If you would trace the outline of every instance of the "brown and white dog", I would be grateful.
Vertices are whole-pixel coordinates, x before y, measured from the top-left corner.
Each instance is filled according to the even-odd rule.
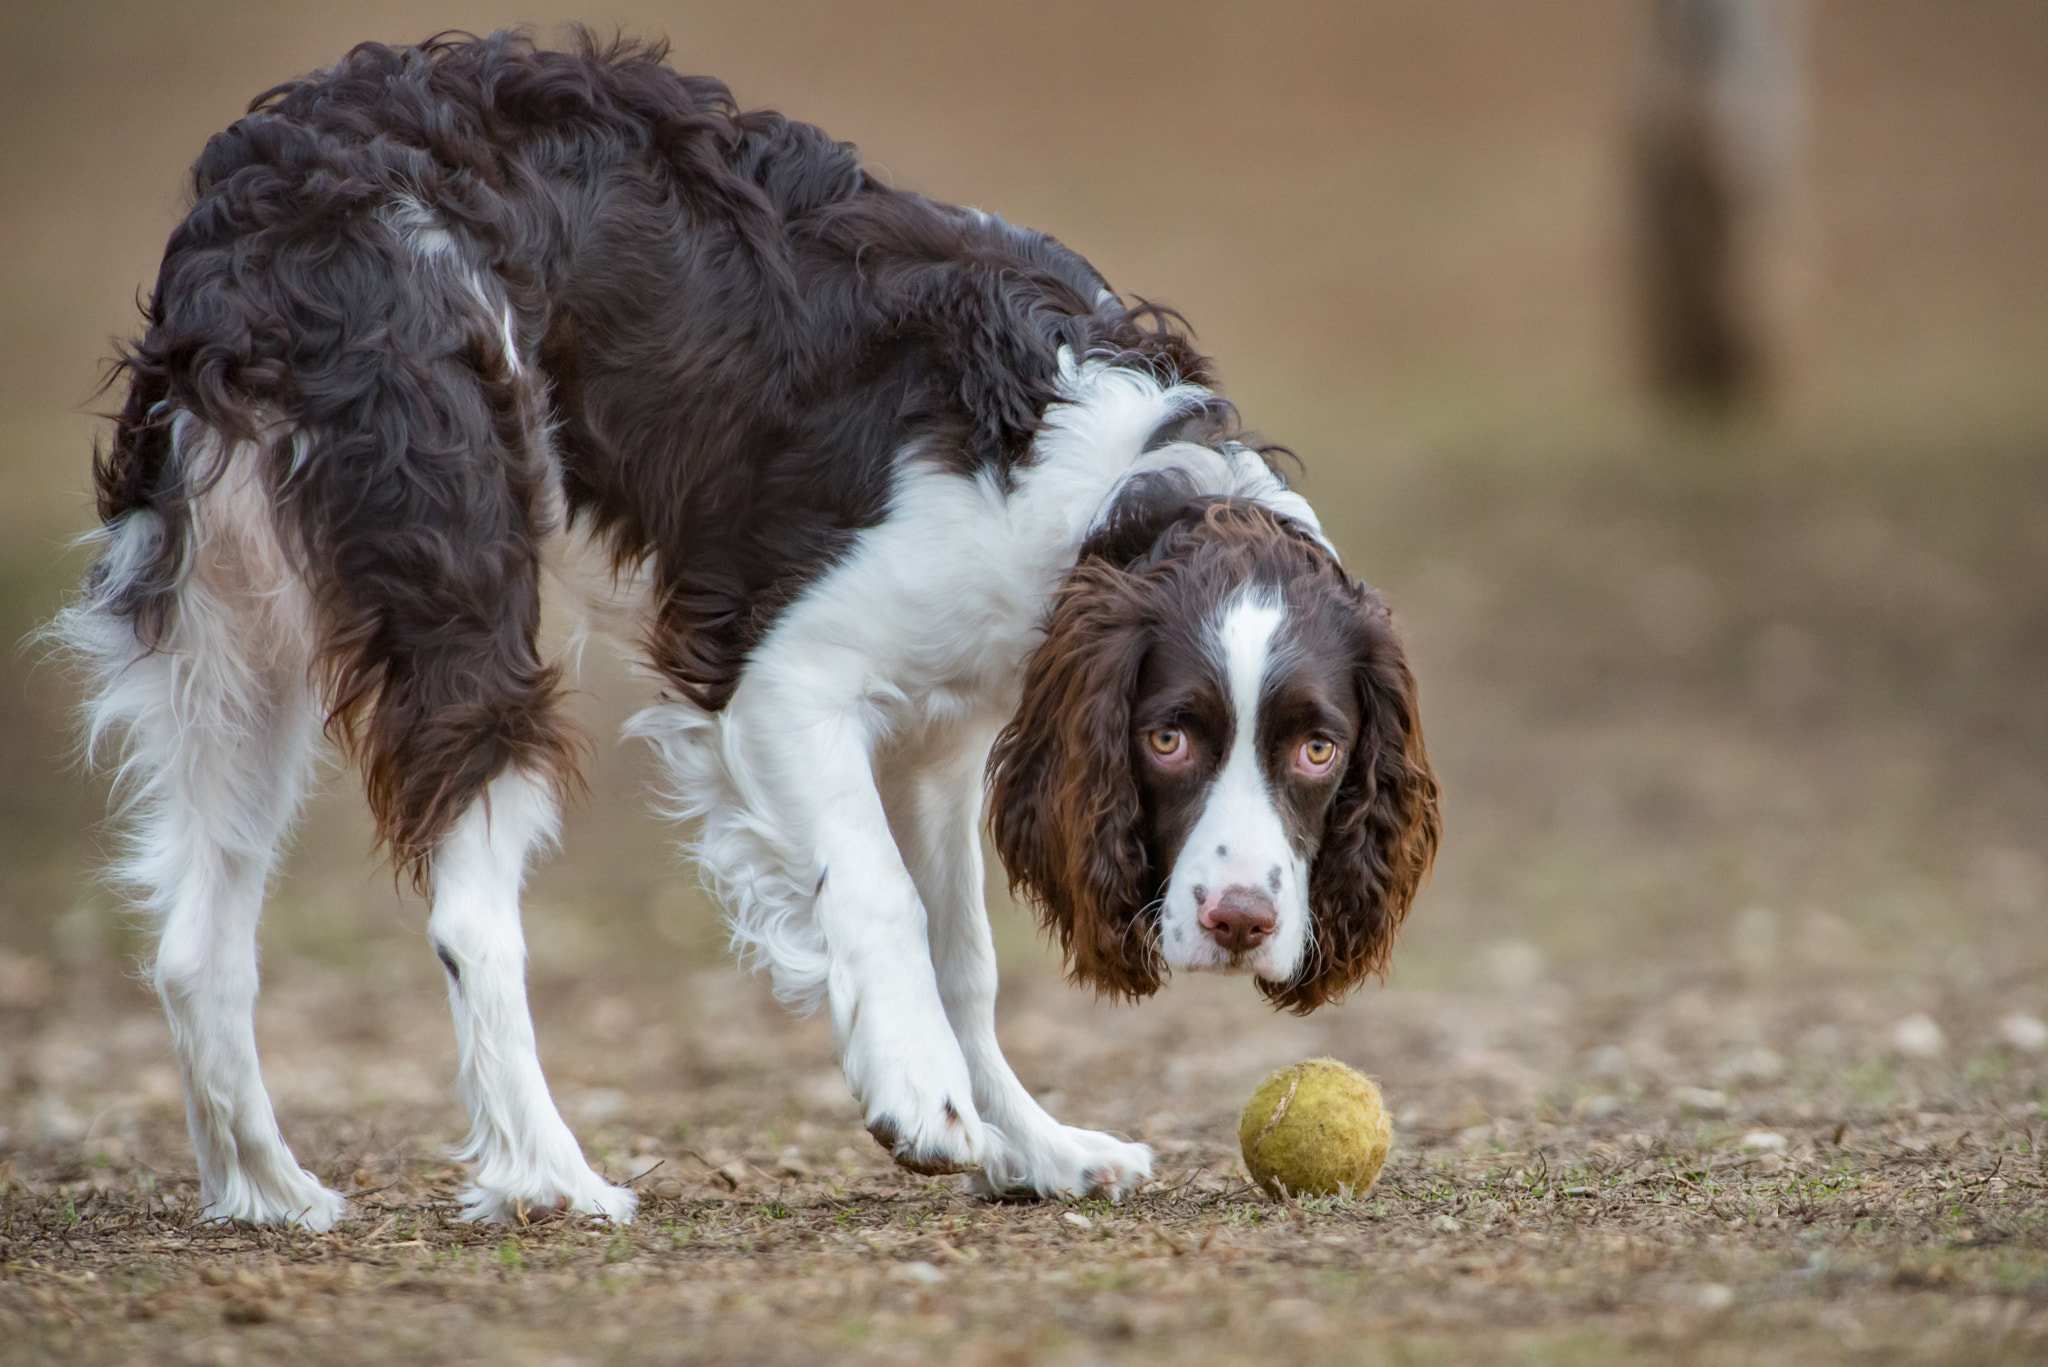
[[[735,945],[796,1005],[828,1004],[846,1077],[876,1138],[916,1171],[967,1171],[985,1193],[1126,1195],[1151,1173],[1147,1148],[1055,1122],[1021,1086],[999,1052],[979,838],[986,794],[1000,854],[1087,986],[1138,998],[1178,969],[1246,970],[1277,1005],[1305,1012],[1379,969],[1437,843],[1436,798],[1408,671],[1380,601],[1345,575],[1309,508],[1244,440],[1170,315],[1124,304],[1080,257],[1044,236],[878,184],[849,147],[772,113],[741,113],[717,82],[675,75],[652,48],[555,53],[507,36],[359,48],[335,67],[271,91],[206,147],[125,373],[128,399],[97,475],[103,556],[56,632],[93,670],[89,734],[118,740],[131,828],[123,872],[159,929],[152,977],[171,1021],[208,1216],[329,1226],[345,1209],[286,1149],[260,1078],[253,1032],[257,917],[325,732],[360,762],[381,839],[424,892],[456,1022],[474,1219],[550,1204],[629,1219],[636,1198],[595,1175],[547,1094],[526,1006],[519,887],[577,774],[554,666],[536,645],[543,568],[581,588],[592,617],[639,646],[660,694],[629,728],[659,748],[691,852],[728,911]]]

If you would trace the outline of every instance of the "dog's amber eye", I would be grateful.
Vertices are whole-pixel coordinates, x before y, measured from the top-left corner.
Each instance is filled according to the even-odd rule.
[[[1184,732],[1175,727],[1159,727],[1146,732],[1146,740],[1152,752],[1161,759],[1176,759],[1186,751],[1188,742]]]
[[[1339,751],[1335,743],[1325,738],[1317,737],[1303,742],[1298,751],[1298,760],[1301,768],[1313,774],[1319,774],[1327,770],[1334,762]]]

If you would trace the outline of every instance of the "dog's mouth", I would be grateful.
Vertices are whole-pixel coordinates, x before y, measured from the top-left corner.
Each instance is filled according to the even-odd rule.
[[[1233,952],[1206,942],[1197,945],[1186,963],[1178,966],[1183,971],[1224,975],[1250,975],[1263,977],[1272,976],[1271,952],[1264,946]]]

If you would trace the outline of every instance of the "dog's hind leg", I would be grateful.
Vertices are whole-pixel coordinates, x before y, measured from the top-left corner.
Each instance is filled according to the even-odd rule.
[[[258,990],[257,925],[277,849],[294,821],[318,749],[320,712],[312,679],[313,623],[306,589],[282,553],[254,445],[229,446],[186,417],[175,422],[177,457],[189,470],[218,462],[216,479],[179,512],[185,537],[175,585],[158,594],[165,607],[160,630],[139,629],[135,604],[167,534],[164,513],[133,509],[105,529],[105,551],[84,598],[59,619],[54,632],[93,674],[85,715],[93,741],[118,740],[128,826],[120,869],[158,930],[151,979],[169,1018],[201,1180],[202,1217],[327,1228],[344,1212],[344,1201],[297,1164],[281,1136],[258,1066],[253,1014]]]
[[[460,1087],[473,1121],[468,1140],[458,1156],[472,1163],[471,1188],[464,1194],[465,1218],[512,1222],[524,1211],[558,1206],[630,1221],[638,1200],[632,1191],[605,1183],[585,1162],[576,1139],[552,1102],[538,1056],[524,985],[526,957],[518,895],[528,858],[555,835],[557,808],[550,782],[516,767],[499,774],[470,805],[432,855],[434,909],[427,929],[445,971],[458,1039]]]
[[[517,1222],[525,1211],[557,1207],[629,1221],[638,1201],[631,1191],[608,1184],[592,1170],[548,1093],[529,1012],[520,893],[529,863],[556,835],[559,794],[574,778],[574,746],[559,711],[556,675],[537,655],[541,507],[503,486],[507,458],[484,447],[472,463],[447,472],[462,489],[460,518],[433,512],[349,542],[355,563],[336,579],[344,639],[355,652],[338,666],[342,678],[357,680],[363,713],[348,716],[380,829],[395,856],[432,900],[428,936],[444,970],[458,1044],[458,1082],[472,1125],[458,1156],[473,1165],[463,1208],[468,1219]]]
[[[557,1207],[629,1221],[638,1198],[595,1174],[548,1094],[529,1012],[520,892],[529,861],[555,837],[560,795],[575,782],[577,746],[560,712],[557,672],[538,655],[540,547],[556,517],[534,384],[487,332],[468,351],[390,368],[378,415],[392,423],[380,457],[395,461],[396,477],[366,492],[355,464],[317,451],[304,476],[320,515],[309,520],[307,538],[324,549],[337,629],[328,653],[338,685],[337,714],[360,759],[378,829],[399,864],[432,899],[428,935],[444,970],[458,1041],[458,1082],[472,1125],[459,1157],[472,1164],[465,1218],[517,1222],[527,1210]]]
[[[538,656],[540,508],[506,484],[507,456],[478,442],[473,458],[439,472],[459,491],[450,506],[397,511],[380,526],[342,526],[349,566],[333,576],[342,724],[361,763],[378,828],[400,866],[432,900],[427,933],[444,971],[458,1041],[458,1084],[472,1123],[459,1157],[473,1164],[464,1217],[516,1223],[525,1211],[556,1207],[630,1220],[638,1198],[594,1173],[550,1097],[539,1059],[526,994],[521,889],[529,864],[556,836],[560,790],[575,780],[574,746],[560,713],[556,675]]]

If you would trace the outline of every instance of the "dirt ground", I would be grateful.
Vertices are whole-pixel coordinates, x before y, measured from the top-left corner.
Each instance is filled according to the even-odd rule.
[[[1183,990],[1144,1012],[1081,1009],[1053,983],[1012,988],[1004,1035],[1018,1063],[1064,1114],[1143,1137],[1160,1151],[1160,1181],[1127,1205],[989,1205],[893,1169],[862,1132],[816,1027],[790,1026],[770,1002],[714,969],[668,999],[563,985],[543,994],[556,1090],[606,1171],[646,1193],[640,1219],[628,1229],[557,1219],[510,1231],[454,1223],[456,1172],[440,1154],[460,1125],[416,1043],[446,1030],[428,994],[368,993],[345,978],[289,977],[264,1023],[270,1073],[300,1155],[355,1198],[357,1217],[329,1236],[193,1226],[194,1180],[155,1025],[139,1010],[90,1038],[47,1032],[37,1057],[102,1061],[97,1110],[18,1117],[53,1137],[17,1148],[3,1223],[8,1360],[145,1361],[1356,1361],[2033,1361],[2048,1340],[2043,1167],[2032,1140],[2042,1070],[2001,1042],[1996,1017],[1943,1015],[1964,1062],[1894,1059],[1885,1011],[1874,1048],[1843,1042],[1841,993],[1764,993],[1724,982],[1658,1002],[1602,1000],[1550,984],[1485,995],[1397,989],[1310,1023],[1274,1021],[1225,984]],[[1233,1105],[1267,1063],[1330,1050],[1375,1065],[1403,1113],[1394,1161],[1365,1199],[1276,1204],[1237,1176]]]
[[[1305,1019],[1273,1015],[1241,981],[1184,979],[1142,1007],[1109,1007],[1067,986],[1027,919],[994,889],[1004,1047],[1049,1109],[1153,1144],[1158,1178],[1127,1205],[987,1204],[890,1166],[859,1125],[820,1021],[792,1018],[725,959],[715,916],[646,807],[647,760],[609,740],[640,694],[596,649],[580,681],[594,785],[528,900],[534,1006],[549,1079],[593,1161],[644,1196],[628,1229],[550,1217],[511,1231],[455,1223],[453,1041],[420,907],[374,866],[352,774],[333,773],[271,904],[258,1041],[285,1132],[302,1160],[354,1202],[331,1235],[194,1225],[197,1185],[164,1024],[134,969],[145,940],[91,876],[108,843],[104,788],[65,767],[69,681],[25,651],[0,662],[0,1362],[1698,1362],[2027,1362],[2048,1356],[2048,860],[2048,225],[2043,18],[2028,6],[1813,5],[1809,347],[1798,386],[1765,418],[1713,429],[1659,421],[1633,405],[1614,263],[1613,179],[1629,8],[1446,5],[1154,8],[844,12],[787,6],[633,10],[742,88],[860,140],[896,179],[1057,231],[1127,284],[1187,309],[1254,423],[1303,452],[1306,487],[1358,571],[1387,588],[1412,648],[1446,801],[1446,846],[1383,984]],[[322,61],[355,37],[527,17],[475,5],[207,12],[118,5],[15,7],[0,25],[0,421],[0,635],[20,639],[76,579],[91,374],[176,216],[177,169],[253,89]],[[1236,1110],[1269,1069],[1322,1053],[1378,1076],[1397,1120],[1395,1153],[1360,1200],[1275,1203],[1241,1178]],[[1248,96],[1100,129],[1105,104],[1158,110],[1172,72]],[[1229,188],[1259,212],[1208,213]]]

